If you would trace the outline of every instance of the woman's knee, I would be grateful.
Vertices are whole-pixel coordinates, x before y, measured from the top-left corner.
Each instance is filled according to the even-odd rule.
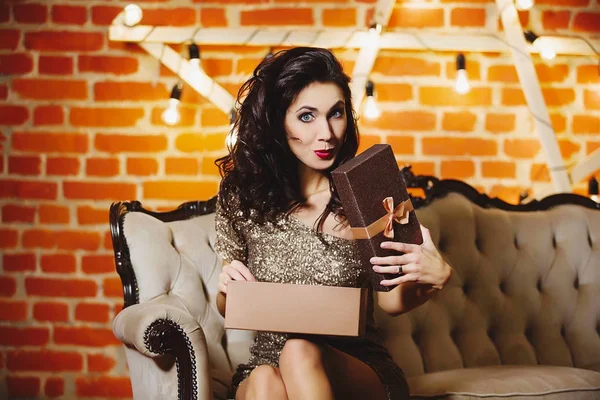
[[[288,398],[285,394],[285,387],[277,368],[270,365],[260,365],[253,369],[248,378],[247,386],[243,398],[248,400],[253,399],[266,399],[273,398],[277,399]]]
[[[302,339],[289,339],[284,346],[280,354],[279,365],[282,371],[282,374],[292,371],[300,372],[303,368],[311,368],[322,367],[322,349],[316,344],[310,341]]]

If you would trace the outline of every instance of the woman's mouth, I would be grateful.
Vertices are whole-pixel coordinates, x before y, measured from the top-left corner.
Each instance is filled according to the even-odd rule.
[[[328,159],[332,157],[334,153],[334,149],[329,149],[325,150],[316,150],[314,151],[318,158],[319,157],[321,159]]]

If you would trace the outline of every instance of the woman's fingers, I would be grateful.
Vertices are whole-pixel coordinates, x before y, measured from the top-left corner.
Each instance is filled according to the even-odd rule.
[[[417,256],[413,253],[408,253],[406,254],[399,255],[380,257],[372,257],[369,261],[374,265],[400,265],[407,264],[416,260]]]
[[[238,270],[230,265],[223,267],[223,270],[231,280],[242,281],[248,280],[242,275],[242,273]]]
[[[385,249],[389,249],[404,253],[412,253],[421,251],[421,246],[413,244],[398,242],[389,241],[385,241],[381,243],[380,247]]]
[[[230,265],[233,269],[239,273],[243,278],[244,279],[235,279],[238,280],[242,280],[253,281],[257,280],[255,278],[247,267],[242,263],[240,261],[234,260]]]

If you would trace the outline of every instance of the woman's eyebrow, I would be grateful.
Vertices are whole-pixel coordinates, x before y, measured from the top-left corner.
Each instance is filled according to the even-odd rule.
[[[301,110],[306,109],[306,110],[315,112],[319,110],[318,109],[314,107],[306,105],[302,106],[295,111],[296,113]],[[341,105],[343,105],[346,103],[342,100],[338,100],[334,105],[330,107],[329,111],[330,111],[337,107]]]

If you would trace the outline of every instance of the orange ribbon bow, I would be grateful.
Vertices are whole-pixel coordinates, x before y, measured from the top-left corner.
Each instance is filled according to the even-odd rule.
[[[400,203],[394,208],[392,197],[386,197],[383,201],[383,206],[386,211],[386,214],[368,226],[366,227],[361,227],[351,228],[355,240],[356,239],[370,239],[383,231],[385,237],[393,239],[394,237],[393,223],[407,224],[409,221],[409,213],[414,209],[410,198]]]

